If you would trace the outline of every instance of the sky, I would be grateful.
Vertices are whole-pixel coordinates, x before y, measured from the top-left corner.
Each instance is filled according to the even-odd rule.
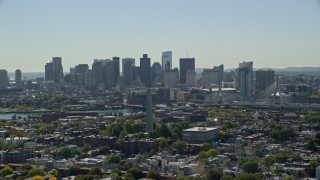
[[[26,1],[8,0],[0,0],[0,69],[6,69],[9,73],[19,69],[23,72],[43,72],[45,63],[50,61],[52,57],[62,57],[64,72],[78,64],[87,64],[91,67],[93,59],[109,59],[115,56],[122,58],[130,57],[135,58],[138,65],[142,54],[148,54],[152,62],[161,61],[161,52],[169,50],[173,52],[173,66],[178,68],[179,58],[190,57],[195,57],[197,68],[210,68],[224,63],[225,69],[238,67],[239,63],[243,61],[253,61],[254,68],[274,68],[320,66],[320,0],[222,0],[103,0],[30,0]]]

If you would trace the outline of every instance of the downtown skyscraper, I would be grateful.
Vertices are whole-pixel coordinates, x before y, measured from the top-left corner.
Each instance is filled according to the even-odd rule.
[[[63,81],[64,76],[63,71],[62,62],[62,58],[60,57],[53,57],[51,62],[46,63],[45,68],[45,80],[48,81],[55,81],[53,82],[58,83],[62,81]]]
[[[172,69],[172,51],[165,51],[167,52],[163,52],[162,55],[162,71],[164,72]]]
[[[17,69],[15,72],[15,81],[16,87],[18,87],[22,85],[22,74],[20,69]]]
[[[140,77],[142,83],[144,83],[146,87],[151,87],[151,59],[147,57],[149,56],[147,54],[143,54],[143,57],[141,58],[140,59],[139,78]]]
[[[135,65],[135,59],[133,58],[123,58],[122,61],[122,73],[124,80],[124,85],[127,86],[131,86],[133,79],[134,81],[133,76],[133,71],[134,71],[133,69]]]
[[[243,63],[239,63],[239,68],[236,70],[237,76],[236,84],[237,82],[238,84],[237,86],[239,90],[241,95],[246,98],[250,98],[253,94],[252,92],[253,76],[253,62],[241,62]]]
[[[192,70],[195,71],[195,58],[180,58],[180,83],[185,84],[186,82],[186,77],[188,70]]]
[[[267,70],[261,70],[261,69],[256,71],[256,93],[257,93],[264,90],[274,84],[275,80],[275,72],[272,70],[271,69]]]
[[[0,69],[0,89],[6,89],[8,86],[8,74],[6,70],[2,69]]]

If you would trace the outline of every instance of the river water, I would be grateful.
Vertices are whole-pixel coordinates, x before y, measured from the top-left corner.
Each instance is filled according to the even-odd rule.
[[[22,113],[14,112],[10,112],[8,113],[0,113],[0,120],[11,120],[14,115],[16,115],[17,119],[19,118],[17,117],[26,118],[26,120],[28,116],[32,116],[41,117],[43,113],[44,114],[49,113],[51,112],[32,112],[28,113],[24,112]],[[114,109],[112,110],[106,110],[88,111],[80,111],[83,112],[96,112],[100,114],[118,113],[121,112],[125,114],[127,113],[131,113],[136,112],[135,110],[131,109]]]

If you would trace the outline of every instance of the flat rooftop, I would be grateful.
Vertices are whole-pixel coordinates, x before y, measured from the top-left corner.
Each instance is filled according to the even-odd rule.
[[[183,130],[185,132],[208,132],[209,131],[218,130],[218,128],[214,127],[194,127],[192,128],[191,128]]]

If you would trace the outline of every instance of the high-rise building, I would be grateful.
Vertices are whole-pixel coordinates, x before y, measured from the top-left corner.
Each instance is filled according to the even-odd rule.
[[[264,90],[270,86],[274,84],[275,80],[275,74],[273,70],[269,69],[270,70],[257,70],[256,73],[256,92],[259,92]]]
[[[223,69],[223,65],[219,65],[221,66],[214,66],[214,68],[212,69],[203,69],[202,76],[201,81],[202,79],[202,83],[207,84],[217,84],[221,83],[223,79],[223,75],[224,71]]]
[[[80,64],[76,66],[75,69],[75,76],[77,76],[77,82],[76,80],[75,84],[80,85],[85,85],[86,81],[86,74],[89,69],[89,68],[88,64]]]
[[[140,59],[139,78],[140,77],[142,83],[144,83],[146,87],[151,87],[151,59],[147,57],[149,56],[147,54],[143,54],[143,57],[141,58]]]
[[[118,57],[114,57],[113,60],[106,61],[104,67],[104,78],[105,88],[108,89],[116,87],[120,73],[119,59]]]
[[[100,84],[104,82],[103,77],[103,63],[102,61],[96,60],[92,65],[93,75],[94,73],[94,78],[96,82],[96,84]]]
[[[122,76],[125,76],[125,68],[124,67],[125,65],[128,61],[132,63],[129,63],[133,65],[131,66],[135,66],[135,59],[133,58],[122,58]]]
[[[238,75],[237,77],[238,79],[238,87],[240,91],[240,93],[243,97],[247,97],[247,98],[251,97],[253,93],[252,92],[253,74],[253,62],[243,62],[239,64],[239,67],[237,71]]]
[[[165,51],[167,52],[163,52],[162,55],[162,71],[164,72],[172,69],[172,51]]]
[[[87,70],[85,74],[85,87],[88,89],[92,90],[96,87],[96,83],[94,71],[92,70]]]
[[[234,82],[235,80],[235,71],[231,71],[229,72],[224,72],[223,79],[224,82]]]
[[[154,62],[151,69],[151,77],[152,85],[155,85],[156,83],[160,82],[161,78],[161,66],[159,62]]]
[[[141,80],[139,76],[139,73],[140,67],[134,66],[132,68],[132,81],[137,81],[138,79]]]
[[[111,61],[107,62],[104,66],[104,78],[105,88],[108,89],[115,87],[114,74],[114,70],[113,61]]]
[[[17,87],[18,87],[22,85],[22,74],[20,69],[17,69],[15,72],[15,83]]]
[[[196,70],[188,70],[186,76],[186,85],[190,87],[193,87],[197,86],[197,75],[195,71]]]
[[[195,70],[195,58],[180,58],[180,83],[184,84],[185,82],[186,84],[186,75],[188,70]]]
[[[53,81],[57,83],[61,82],[63,80],[64,76],[63,74],[62,59],[61,57],[54,57],[52,58],[53,68]]]
[[[173,70],[168,70],[164,72],[163,71],[163,75],[164,87],[170,88],[174,88],[177,87],[177,76],[178,72]]]
[[[52,81],[54,80],[53,76],[54,77],[53,67],[53,63],[50,61],[51,62],[47,62],[45,66],[45,81]]]
[[[133,79],[134,81],[133,76],[133,68],[135,65],[135,59],[133,58],[123,58],[122,61],[122,72],[124,84],[126,86],[131,86]]]
[[[0,69],[0,89],[6,89],[8,86],[8,74],[6,70],[2,69]]]
[[[114,71],[113,73],[115,74],[113,74],[115,86],[118,82],[118,79],[120,75],[120,58],[118,57],[114,57],[112,58]]]

